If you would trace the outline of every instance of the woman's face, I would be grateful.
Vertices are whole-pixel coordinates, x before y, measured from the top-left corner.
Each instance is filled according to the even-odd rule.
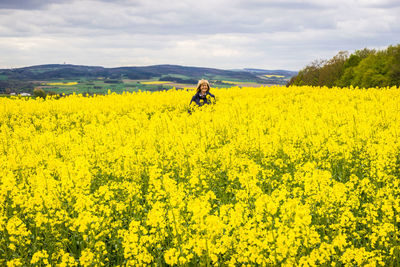
[[[202,93],[202,94],[206,93],[208,88],[207,84],[202,84],[200,88]]]

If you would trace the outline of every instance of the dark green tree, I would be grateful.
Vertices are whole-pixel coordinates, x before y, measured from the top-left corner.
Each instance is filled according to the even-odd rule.
[[[34,96],[37,97],[46,98],[46,93],[43,89],[39,88],[35,88],[33,91]]]
[[[388,53],[391,57],[389,70],[388,72],[390,79],[390,84],[391,86],[396,85],[400,85],[400,45],[396,45],[398,46],[390,46],[388,49]]]
[[[377,51],[373,49],[366,48],[355,52],[349,56],[348,52],[342,50],[330,60],[323,60],[315,61],[301,70],[298,74],[289,81],[288,85],[302,85],[325,86],[331,87],[336,86],[344,87],[351,86],[364,88],[394,86],[400,86],[400,45],[395,46],[390,46],[386,49]]]

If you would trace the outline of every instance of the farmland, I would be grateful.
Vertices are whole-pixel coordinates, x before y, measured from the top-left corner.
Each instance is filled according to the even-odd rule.
[[[43,65],[14,69],[6,69],[0,70],[0,93],[4,94],[33,93],[35,88],[44,90],[48,94],[72,94],[72,93],[93,95],[96,94],[107,94],[108,90],[118,93],[126,92],[147,91],[157,91],[168,90],[174,88],[178,89],[191,88],[195,87],[198,80],[203,78],[208,79],[213,87],[225,88],[234,86],[249,87],[254,87],[277,84],[284,84],[296,73],[289,71],[272,71],[247,69],[243,70],[223,70],[207,68],[176,66],[178,65],[160,65],[144,67],[130,67],[110,68],[70,65]]]
[[[77,266],[106,265],[232,265],[311,266],[316,265],[373,266],[377,265],[398,266],[400,262],[400,201],[400,91],[397,87],[368,89],[312,87],[237,87],[213,89],[217,103],[199,108],[187,106],[192,93],[184,90],[123,93],[83,97],[75,94],[59,99],[0,98],[0,204],[0,264]]]

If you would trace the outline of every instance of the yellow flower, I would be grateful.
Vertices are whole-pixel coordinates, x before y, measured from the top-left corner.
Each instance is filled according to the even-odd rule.
[[[170,265],[174,265],[178,264],[179,252],[174,248],[170,248],[172,249],[167,250],[164,255],[165,262]]]
[[[79,259],[80,264],[83,266],[89,266],[94,262],[95,256],[93,252],[88,248],[86,248],[86,249],[82,251],[81,256]]]
[[[398,245],[395,236],[400,217],[398,166],[400,122],[399,102],[400,92],[397,87],[362,90],[353,88],[297,87],[272,87],[214,89],[219,103],[201,108],[187,106],[194,91],[136,92],[85,97],[75,94],[58,99],[52,98],[40,99],[0,98],[0,202],[4,205],[0,217],[0,231],[4,233],[2,245],[13,260],[0,259],[0,265],[16,266],[53,264],[62,266],[117,265],[139,266],[160,264],[177,265],[259,265],[263,266],[366,265],[391,265],[398,255]]]
[[[42,262],[46,265],[49,264],[48,259],[49,256],[45,250],[40,250],[42,251],[36,251],[38,252],[34,253],[30,262],[32,264],[36,264],[40,262]]]

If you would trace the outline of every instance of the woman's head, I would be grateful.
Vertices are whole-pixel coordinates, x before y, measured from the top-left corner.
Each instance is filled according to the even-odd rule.
[[[196,92],[202,92],[204,93],[209,91],[210,89],[210,85],[208,81],[204,79],[202,79],[198,81],[198,86],[197,84]]]

